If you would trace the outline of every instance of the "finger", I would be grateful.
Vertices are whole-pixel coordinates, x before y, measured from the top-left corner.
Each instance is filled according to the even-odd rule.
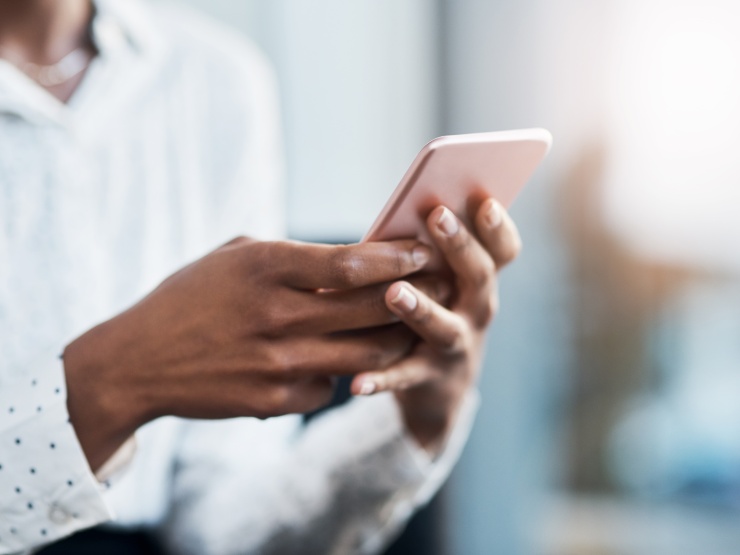
[[[436,274],[429,274],[427,275],[413,276],[406,281],[425,294],[434,301],[439,304],[446,307],[452,296],[452,288],[449,281]]]
[[[314,335],[348,331],[383,326],[397,322],[398,318],[388,310],[384,301],[385,285],[374,285],[355,290],[345,291],[337,290],[312,292],[294,291],[296,297],[292,303],[290,297],[286,297],[285,320],[276,322],[275,329],[277,335],[304,334]]]
[[[329,377],[322,376],[320,377],[280,382],[268,378],[263,383],[253,384],[251,394],[245,397],[252,397],[255,389],[260,390],[260,394],[257,399],[256,406],[248,406],[246,413],[261,418],[265,418],[287,414],[297,414],[310,412],[327,405],[332,400],[334,385]],[[237,394],[239,389],[235,387],[231,394]]]
[[[447,354],[460,353],[464,351],[468,334],[468,323],[458,315],[435,302],[425,294],[407,282],[397,282],[389,287],[385,298],[389,309],[393,312],[412,330],[421,337],[423,341],[435,351]]]
[[[346,291],[337,290],[317,292],[300,292],[301,297],[293,301],[289,317],[293,324],[286,322],[279,326],[279,333],[328,333],[384,326],[398,321],[398,317],[388,309],[385,299],[387,283]],[[437,276],[417,276],[412,281],[420,290],[439,302],[446,302],[450,295],[450,286]]]
[[[326,245],[291,242],[282,243],[277,262],[283,268],[277,272],[283,284],[296,288],[309,290],[326,289],[352,289],[374,284],[400,279],[424,268],[431,256],[430,248],[415,240],[402,240],[387,242],[372,242],[349,245]]]
[[[255,240],[249,237],[243,236],[237,236],[232,239],[226,243],[220,246],[217,250],[226,249],[234,247],[242,247],[251,243],[255,243]]]
[[[198,399],[193,403],[175,404],[182,416],[194,418],[215,419],[228,417],[251,416],[265,418],[290,413],[304,413],[325,405],[331,400],[334,387],[332,379],[327,376],[313,376],[290,380],[286,379],[277,379],[274,375],[234,372],[229,381],[211,380],[199,384]],[[180,399],[194,399],[192,388],[184,383],[175,384],[175,403]],[[212,403],[214,398],[220,401],[216,404]],[[184,407],[188,410],[180,410]]]
[[[402,391],[437,379],[440,375],[439,370],[430,364],[427,357],[413,356],[405,359],[387,370],[381,371],[365,372],[354,377],[350,385],[351,394],[364,396],[387,391]]]
[[[329,404],[333,396],[334,390],[334,384],[330,378],[326,377],[310,378],[303,382],[288,387],[283,413],[308,413],[319,409]]]
[[[483,202],[476,215],[475,224],[478,237],[485,248],[493,259],[497,269],[501,269],[516,258],[521,250],[522,244],[518,229],[502,205],[495,200],[491,198]]]
[[[327,336],[294,338],[272,348],[267,370],[270,374],[290,380],[303,376],[326,376],[347,375],[385,368],[399,361],[409,353],[418,339],[406,326],[396,325],[368,332]]]
[[[448,208],[441,206],[434,209],[428,217],[427,225],[431,235],[455,275],[458,297],[455,309],[461,309],[478,324],[487,324],[497,307],[496,280],[495,265],[493,259],[477,240]]]

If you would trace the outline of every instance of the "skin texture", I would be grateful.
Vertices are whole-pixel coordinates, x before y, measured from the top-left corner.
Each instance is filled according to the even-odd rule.
[[[200,418],[259,417],[308,412],[326,404],[332,396],[332,376],[385,368],[408,354],[416,338],[383,303],[387,282],[419,272],[429,260],[430,249],[414,240],[337,247],[290,242],[262,242],[240,237],[177,272],[132,308],[89,331],[66,347],[64,358],[69,395],[68,405],[73,425],[92,467],[100,465],[139,425],[164,415]],[[437,291],[421,278],[416,285],[435,297]]]
[[[385,296],[386,306],[423,339],[409,356],[381,372],[362,373],[353,379],[352,392],[394,390],[410,432],[431,454],[439,449],[466,393],[476,382],[482,361],[485,333],[498,309],[497,272],[516,257],[521,249],[521,241],[516,227],[504,209],[494,199],[488,199],[479,207],[475,219],[475,235],[470,231],[446,208],[438,207],[427,217],[427,226],[433,239],[452,269],[454,297],[448,308],[432,299],[412,283],[400,281],[390,285]]]
[[[71,420],[92,468],[100,466],[140,425],[163,415],[204,418],[259,417],[310,411],[327,403],[332,393],[331,377],[341,374],[355,375],[351,388],[356,395],[393,390],[410,434],[432,454],[441,447],[465,394],[475,383],[481,364],[485,331],[498,307],[496,271],[515,257],[521,246],[516,228],[499,204],[490,199],[482,204],[476,217],[477,239],[443,206],[432,211],[426,224],[452,270],[454,284],[435,277],[417,277],[431,257],[429,248],[413,240],[343,246],[317,245],[293,242],[260,242],[240,237],[174,274],[134,307],[84,334],[68,346],[64,355]]]

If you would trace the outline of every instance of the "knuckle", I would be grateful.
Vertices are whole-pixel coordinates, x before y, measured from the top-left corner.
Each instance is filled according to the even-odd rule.
[[[250,270],[258,272],[263,276],[274,276],[284,269],[283,261],[291,259],[285,256],[289,248],[288,244],[284,242],[274,241],[269,242],[261,242],[254,245],[253,253],[250,262]]]
[[[349,288],[354,287],[360,283],[362,268],[362,262],[361,257],[356,254],[349,248],[345,246],[341,246],[336,248],[334,253],[331,256],[330,264],[336,283],[342,286]]]
[[[394,259],[394,271],[396,276],[403,276],[409,273],[409,270],[414,268],[413,254],[407,250],[397,250]]]
[[[272,386],[267,395],[267,406],[266,411],[271,414],[282,414],[289,411],[290,402],[292,397],[292,389],[288,385],[282,384]]]
[[[407,371],[395,372],[390,375],[390,381],[392,384],[391,388],[397,391],[405,391],[420,383],[419,376],[414,372],[409,369],[405,370]]]
[[[411,389],[426,383],[429,383],[433,381],[431,375],[420,373],[416,373],[414,374],[404,375],[400,381],[398,389],[402,391]]]
[[[435,294],[437,298],[437,302],[445,306],[449,303],[452,296],[452,288],[448,282],[443,280],[439,280],[435,288]]]
[[[449,331],[441,336],[437,342],[439,348],[444,352],[450,354],[458,353],[464,350],[464,346],[466,342],[466,327],[462,319],[457,319]]]
[[[495,274],[495,265],[490,257],[486,256],[481,259],[479,267],[469,274],[469,280],[476,289],[482,289],[490,287]]]
[[[293,247],[288,242],[278,241],[262,242],[252,243],[249,250],[249,255],[245,257],[244,261],[246,273],[269,287],[283,284],[286,279],[290,279],[295,270],[291,263],[293,259],[292,252]]]
[[[234,248],[241,247],[248,244],[252,242],[252,239],[244,235],[239,235],[234,237],[216,250],[226,250]]]
[[[249,242],[249,239],[244,235],[238,235],[226,244],[229,245],[242,245]]]
[[[393,389],[397,391],[405,391],[422,384],[423,383],[428,380],[427,374],[409,369],[407,371],[394,373],[392,378],[393,382]]]
[[[480,328],[485,327],[492,321],[494,314],[493,310],[489,303],[483,303],[480,307],[476,316],[475,323],[476,327]]]
[[[441,338],[439,342],[439,346],[442,351],[446,353],[455,353],[462,350],[463,340],[463,334],[460,329],[455,329]]]
[[[471,248],[473,241],[472,236],[465,229],[461,227],[459,231],[454,237],[451,244],[451,249],[453,253],[459,256],[464,254],[467,250]]]
[[[402,376],[400,372],[386,372],[383,376],[383,385],[385,390],[399,390],[402,380]]]
[[[499,258],[500,260],[499,264],[502,265],[509,263],[518,257],[522,249],[522,240],[517,236],[504,244],[501,249]]]
[[[475,320],[476,326],[480,328],[487,327],[493,320],[498,312],[499,306],[499,296],[494,294],[489,296],[486,300],[479,305]]]
[[[282,297],[271,304],[257,309],[253,315],[250,315],[250,319],[255,321],[250,325],[259,330],[261,336],[272,338],[281,337],[299,331],[304,324],[306,316],[307,308],[299,306],[299,302],[289,302],[297,300],[292,296]]]
[[[241,275],[247,275],[258,281],[264,281],[264,278],[270,274],[271,266],[268,262],[269,260],[269,243],[258,242],[250,244],[248,248],[243,249],[239,258],[240,268]]]
[[[260,323],[260,328],[263,334],[272,337],[280,335],[284,330],[286,326],[285,317],[280,311],[268,308],[259,311],[255,316]]]
[[[432,323],[434,315],[430,303],[420,297],[418,306],[410,315],[411,320],[418,326],[425,327]]]
[[[296,369],[293,358],[290,354],[290,349],[284,348],[274,348],[269,350],[268,361],[268,368],[271,374],[281,376],[289,376],[295,373]]]
[[[481,269],[489,281],[492,280],[496,272],[496,265],[493,259],[487,254],[483,254],[480,258],[481,258]]]

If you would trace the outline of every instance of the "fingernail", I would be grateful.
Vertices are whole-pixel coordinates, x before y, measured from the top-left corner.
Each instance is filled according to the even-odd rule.
[[[415,295],[405,286],[401,286],[396,296],[391,301],[392,304],[398,307],[405,312],[411,312],[416,308],[418,301]]]
[[[448,208],[444,207],[437,222],[437,226],[444,234],[448,236],[452,236],[457,233],[459,229],[459,225],[455,217],[452,213]]]
[[[359,395],[367,396],[373,394],[376,390],[376,385],[373,381],[369,380],[364,380],[360,388]]]
[[[496,228],[502,224],[503,218],[503,211],[502,207],[499,203],[494,200],[490,200],[490,205],[487,210],[486,215],[486,220],[488,225],[492,228]]]
[[[412,253],[412,257],[416,268],[421,268],[427,264],[431,257],[431,248],[421,245],[414,247]]]

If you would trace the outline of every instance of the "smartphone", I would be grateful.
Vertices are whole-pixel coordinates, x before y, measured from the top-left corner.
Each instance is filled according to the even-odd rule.
[[[437,206],[444,205],[454,212],[469,229],[473,229],[471,216],[475,215],[478,207],[485,199],[492,197],[508,208],[549,151],[552,141],[551,133],[544,129],[528,129],[447,136],[434,139],[421,150],[362,241],[383,241],[410,238],[416,238],[428,244],[432,244],[425,225],[426,216]]]

